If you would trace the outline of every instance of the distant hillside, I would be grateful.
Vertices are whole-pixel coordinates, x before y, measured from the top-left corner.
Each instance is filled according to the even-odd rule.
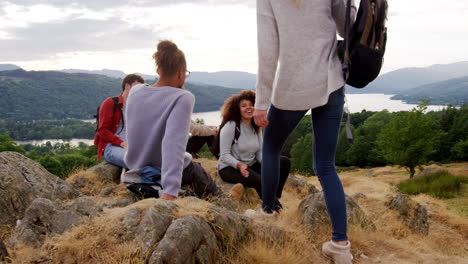
[[[117,78],[122,78],[126,75],[123,71],[117,70],[104,69],[100,70],[91,70],[73,69],[65,69],[60,71],[60,72],[71,73],[79,73],[96,74],[103,75],[108,77]]]
[[[30,120],[74,118],[83,119],[92,119],[98,105],[107,97],[118,95],[121,91],[121,80],[95,74],[73,73],[74,74],[51,71],[35,71],[13,70],[0,72],[0,112],[1,119]],[[195,112],[212,111],[218,110],[222,105],[225,99],[240,90],[216,86],[193,84],[189,83],[185,86],[196,96]]]
[[[202,83],[221,86],[234,88],[249,89],[255,89],[256,81],[256,75],[251,73],[234,71],[222,71],[220,72],[215,72],[211,73],[205,72],[192,72],[192,73],[187,81],[198,83]]]
[[[195,83],[212,85],[232,88],[249,89],[255,89],[256,79],[256,75],[251,73],[235,71],[222,71],[220,72],[215,72],[211,73],[207,72],[192,72],[189,78],[187,81],[191,83]],[[123,78],[126,74],[125,72],[118,70],[111,70],[107,69],[99,70],[92,70],[70,69],[61,70],[62,72],[73,73],[84,73],[105,75],[106,76],[116,78]],[[137,73],[143,77],[148,80],[152,80],[156,78],[156,75],[141,74]]]
[[[457,105],[468,104],[468,76],[465,77],[447,80],[447,81],[438,82],[409,89],[399,94],[392,97],[392,99],[398,100],[402,100],[408,103],[418,103],[425,99],[430,99],[432,104],[448,104]]]
[[[7,71],[12,70],[21,69],[21,68],[15,65],[11,64],[0,64],[0,71]]]
[[[122,79],[123,78],[128,74],[124,72],[119,70],[104,69],[100,70],[93,70],[73,69],[63,69],[65,70],[60,70],[60,72],[73,73],[80,73],[97,74],[107,76],[107,77],[118,78]],[[147,80],[152,80],[156,78],[156,75],[152,75],[137,73]]]
[[[424,85],[461,77],[468,75],[468,61],[450,64],[440,65],[434,65],[429,67],[419,68],[404,68],[381,75],[373,82],[363,89],[357,89],[351,88],[347,89],[347,93],[376,93],[395,94],[399,94],[409,89]]]

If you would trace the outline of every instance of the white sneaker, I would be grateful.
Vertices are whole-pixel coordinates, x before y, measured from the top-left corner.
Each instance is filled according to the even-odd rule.
[[[268,219],[272,219],[276,217],[276,212],[271,213],[267,213],[263,211],[263,209],[258,210],[248,209],[247,209],[244,214],[246,216],[253,219],[257,219],[261,218]]]
[[[333,264],[352,264],[353,257],[350,250],[350,244],[351,244],[348,240],[348,245],[344,246],[339,245],[331,241],[324,243],[322,247],[322,252],[324,256],[330,259],[335,263]]]

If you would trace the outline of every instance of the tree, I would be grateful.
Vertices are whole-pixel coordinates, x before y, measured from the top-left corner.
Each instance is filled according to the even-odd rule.
[[[291,168],[305,174],[312,175],[314,174],[313,167],[313,158],[312,147],[313,137],[312,133],[309,133],[299,139],[293,146],[291,150]]]
[[[415,108],[410,112],[401,112],[384,127],[378,135],[376,144],[381,154],[388,162],[406,167],[410,170],[410,178],[413,178],[416,166],[420,165],[426,162],[428,157],[435,151],[435,145],[441,134],[439,130],[434,129],[434,124],[430,118],[423,113],[427,108],[427,101]]]
[[[21,146],[17,146],[15,142],[9,137],[5,135],[0,135],[0,152],[5,151],[12,151],[16,152],[23,153],[25,152],[23,148]]]

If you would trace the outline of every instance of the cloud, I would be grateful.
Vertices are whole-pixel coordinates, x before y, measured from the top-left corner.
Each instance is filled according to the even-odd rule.
[[[172,5],[182,4],[189,3],[193,4],[212,5],[214,4],[219,5],[234,4],[247,5],[250,7],[255,7],[255,0],[153,0],[84,0],[72,0],[68,1],[60,0],[15,0],[14,2],[10,0],[8,3],[17,5],[28,6],[42,4],[60,7],[67,7],[72,6],[83,7],[91,9],[103,9],[114,8],[122,6],[147,7],[152,7]]]
[[[82,19],[71,19],[63,21],[57,21],[31,24],[25,28],[14,28],[9,30],[8,33],[13,38],[0,40],[0,49],[9,52],[2,52],[0,56],[0,61],[16,61],[40,59],[49,57],[59,53],[91,51],[116,51],[124,49],[134,49],[154,47],[158,39],[159,31],[155,31],[154,28],[131,25],[119,18],[114,17],[106,20]]]

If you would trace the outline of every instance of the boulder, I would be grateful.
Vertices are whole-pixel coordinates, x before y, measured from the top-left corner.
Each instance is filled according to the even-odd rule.
[[[206,264],[215,263],[219,263],[218,253],[219,249],[216,243],[216,237],[210,227],[202,218],[195,216],[187,216],[173,221],[166,233],[149,260],[148,264],[160,264],[164,263],[183,264],[189,264],[202,263]]]
[[[323,194],[323,192],[318,192],[320,193],[315,193],[308,196],[302,200],[299,206],[299,210],[301,217],[301,223],[307,226],[310,230],[314,230],[322,226],[330,226],[331,224]],[[364,212],[354,200],[350,197],[346,195],[346,204],[348,223],[361,226],[362,228],[366,228],[375,229],[375,225],[370,221]]]
[[[25,216],[16,227],[15,234],[12,240],[12,244],[21,243],[33,246],[40,246],[46,236],[51,235],[61,234],[80,224],[86,220],[98,215],[103,210],[90,197],[81,197],[65,205],[60,204],[60,202],[53,202],[43,198],[39,198],[33,201],[30,207],[25,211]]]
[[[17,220],[23,218],[26,210],[36,198],[43,198],[51,200],[62,199],[70,199],[78,196],[80,192],[71,185],[62,180],[56,176],[50,173],[38,163],[29,159],[21,154],[14,152],[0,152],[0,225],[14,225]]]
[[[8,256],[9,258],[9,255],[7,249],[2,240],[0,240],[0,262],[5,261]]]
[[[307,195],[319,192],[317,188],[313,185],[306,182],[305,180],[294,175],[289,175],[289,176],[285,184],[289,186],[293,189],[298,193],[305,193]]]
[[[171,202],[159,199],[158,199],[154,205],[149,209],[145,213],[140,223],[136,233],[138,238],[142,244],[142,251],[143,255],[149,257],[156,247],[158,242],[162,239],[172,222],[174,218],[173,214],[177,211],[178,206]]]
[[[283,241],[287,234],[285,230],[281,228],[276,225],[269,223],[255,222],[253,225],[253,233],[257,236],[255,237],[259,238],[264,241],[268,241],[274,243],[278,241]]]
[[[253,221],[249,218],[232,211],[227,210],[216,206],[212,206],[207,212],[206,219],[211,226],[214,232],[219,243],[217,244],[225,249],[237,244],[244,240],[247,236],[252,230],[251,225]]]
[[[220,197],[215,199],[211,202],[215,205],[226,209],[232,211],[237,211],[235,210],[239,207],[239,203],[230,198],[226,197]]]
[[[386,204],[390,209],[398,211],[400,214],[400,218],[404,224],[410,228],[413,232],[418,233],[424,235],[428,235],[429,231],[428,215],[427,210],[424,206],[412,200],[408,195],[403,194],[399,194],[394,197],[388,202]]]
[[[88,169],[87,171],[94,173],[99,176],[102,180],[103,182],[112,183],[120,183],[120,177],[122,170],[122,168],[106,162],[104,161],[99,164]]]
[[[431,167],[426,168],[421,171],[417,174],[416,173],[415,177],[420,177],[425,175],[434,173],[442,171],[444,171],[444,169],[439,166],[433,165],[431,165]]]

